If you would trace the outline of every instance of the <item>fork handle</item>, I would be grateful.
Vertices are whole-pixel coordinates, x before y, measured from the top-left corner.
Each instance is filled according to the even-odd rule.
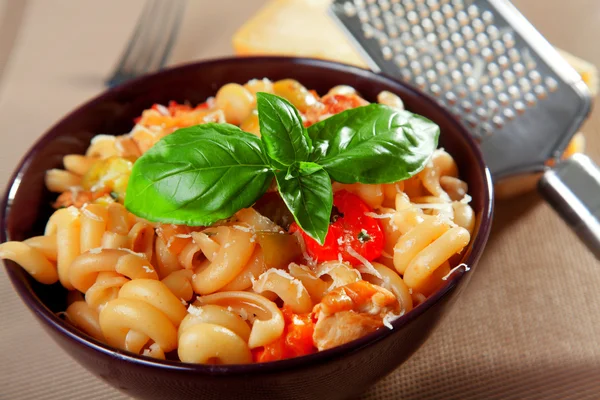
[[[553,168],[545,171],[538,184],[538,189],[546,200],[587,246],[592,253],[600,260],[600,169],[590,158],[582,154],[576,154],[568,159],[561,161]]]

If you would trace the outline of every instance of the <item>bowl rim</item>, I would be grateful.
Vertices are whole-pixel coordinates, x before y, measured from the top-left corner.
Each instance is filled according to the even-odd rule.
[[[143,366],[172,371],[203,374],[218,377],[279,372],[306,367],[349,356],[384,339],[423,314],[442,299],[457,286],[466,275],[468,268],[457,268],[447,280],[446,284],[426,299],[423,303],[391,322],[393,329],[380,329],[353,341],[330,349],[299,357],[265,363],[217,365],[194,364],[168,360],[159,360],[117,349],[101,342],[76,329],[51,311],[35,294],[27,277],[27,273],[10,260],[3,260],[5,268],[15,290],[30,310],[49,328],[68,339],[72,344],[87,347],[108,357],[115,358]],[[40,149],[53,139],[55,130],[64,122],[118,93],[127,91],[146,82],[182,72],[224,63],[235,63],[246,64],[267,62],[286,63],[299,67],[308,66],[341,71],[362,77],[371,81],[385,81],[402,87],[416,96],[422,98],[446,118],[449,123],[463,135],[476,161],[477,167],[484,177],[480,229],[471,243],[470,251],[463,262],[468,266],[475,265],[481,256],[491,230],[494,200],[491,174],[485,163],[478,145],[466,128],[458,119],[440,105],[429,95],[406,83],[384,74],[341,63],[319,59],[300,57],[270,56],[254,56],[250,57],[224,57],[193,62],[166,69],[128,81],[121,85],[105,90],[77,107],[61,118],[40,136],[21,159],[8,181],[0,206],[0,242],[7,242],[8,235],[7,218],[10,213],[13,200],[21,180],[22,172],[36,156]],[[8,268],[8,263],[12,263],[15,268]]]

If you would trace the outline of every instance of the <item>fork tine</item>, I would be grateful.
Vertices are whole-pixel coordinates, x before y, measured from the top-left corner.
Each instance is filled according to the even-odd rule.
[[[156,21],[160,22],[160,0],[147,0],[143,12],[138,21],[133,37],[124,54],[123,59],[122,71],[128,74],[134,74],[140,58],[152,50],[149,45],[152,43],[152,34],[155,29]]]
[[[133,34],[120,58],[119,62],[110,77],[106,82],[108,86],[114,86],[127,79],[128,72],[131,66],[132,55],[137,52],[138,47],[144,47],[139,45],[144,32],[149,28],[148,24],[146,22],[152,14],[152,11],[156,4],[156,0],[148,0],[145,4],[136,24]]]
[[[166,64],[166,61],[171,51],[176,39],[180,29],[171,29],[166,39],[165,50],[159,60],[160,68]],[[184,15],[183,11],[185,7],[185,0],[175,0],[179,2],[178,7],[175,11],[174,20],[174,26],[179,27]]]
[[[158,11],[161,17],[156,17],[165,27],[170,26],[170,29],[154,30],[150,42],[154,45],[148,46],[149,50],[146,55],[146,61],[138,63],[136,72],[140,73],[158,70],[164,65],[170,53],[172,45],[179,30],[178,28],[183,13],[179,12],[183,9],[181,0],[161,3],[163,9]]]
[[[154,0],[148,0],[145,5],[136,25],[134,32],[116,68],[106,83],[110,86],[114,86],[134,77],[162,68],[168,57],[178,32],[185,4],[183,0],[168,1]],[[161,7],[161,3],[167,7]],[[153,59],[158,61],[153,63]]]

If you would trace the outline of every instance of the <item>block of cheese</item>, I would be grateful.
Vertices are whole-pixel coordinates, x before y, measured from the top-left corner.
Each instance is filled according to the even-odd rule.
[[[327,14],[326,10],[330,4],[331,0],[272,0],[236,32],[233,38],[233,48],[237,55],[279,55],[311,57],[331,60],[359,66],[366,67],[365,63],[344,35]]]

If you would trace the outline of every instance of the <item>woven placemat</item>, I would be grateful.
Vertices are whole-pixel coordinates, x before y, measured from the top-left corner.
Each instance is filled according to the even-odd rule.
[[[493,232],[486,252],[468,287],[453,309],[429,340],[410,360],[363,395],[364,400],[439,398],[481,399],[494,398],[600,398],[600,265],[535,193],[498,204]],[[3,134],[0,149],[0,182],[4,186],[17,161],[39,134],[70,109],[102,90],[102,79],[112,67],[126,43],[143,1],[29,0],[21,29],[5,72],[0,95],[0,122]],[[0,269],[0,399],[127,399],[123,395],[94,377],[58,348],[43,331],[13,291],[4,273]],[[236,28],[262,4],[263,0],[194,1],[188,10],[180,42],[175,50],[175,62],[193,57],[207,57],[230,53],[229,40]],[[549,24],[563,14],[564,3],[560,0],[521,0],[515,2],[556,45],[600,64],[600,52],[592,39],[583,41],[582,32],[590,39],[600,37],[600,26],[592,20],[600,11],[600,3],[593,0],[572,0],[563,21],[577,27],[577,32]],[[588,154],[600,162],[600,113],[594,113],[584,128],[588,141]],[[225,25],[215,26],[215,16],[224,15],[234,4],[239,10]],[[201,34],[207,31],[213,32],[209,41]],[[544,19],[535,11],[544,8]]]

